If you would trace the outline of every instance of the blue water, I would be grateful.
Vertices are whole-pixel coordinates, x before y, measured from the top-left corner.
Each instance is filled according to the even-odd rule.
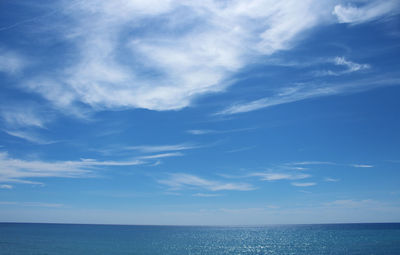
[[[42,254],[79,254],[133,254],[138,255],[142,254],[163,255],[208,254],[212,255],[225,254],[240,254],[244,255],[257,254],[305,254],[310,255],[319,254],[358,254],[362,255],[373,254],[400,254],[400,224],[396,223],[386,224],[346,224],[324,225],[294,225],[251,227],[196,227],[150,226],[89,225],[49,224],[0,223],[0,254]]]

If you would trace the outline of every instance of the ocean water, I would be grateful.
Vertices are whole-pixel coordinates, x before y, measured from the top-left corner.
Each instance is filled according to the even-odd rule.
[[[384,254],[393,255],[400,254],[400,223],[372,224],[344,224],[322,225],[293,225],[246,227],[189,227],[167,226],[137,226],[101,225],[48,224],[0,223],[0,254],[27,254],[55,254],[59,255],[68,254],[130,254],[134,255],[149,254],[155,255],[159,254],[166,255],[205,254],[209,255],[228,254],[242,255],[263,254],[305,254],[310,255],[319,254],[348,254],[373,255]]]

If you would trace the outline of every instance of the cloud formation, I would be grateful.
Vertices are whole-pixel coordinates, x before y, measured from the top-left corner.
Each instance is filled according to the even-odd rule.
[[[189,144],[174,144],[170,145],[146,145],[132,146],[128,146],[124,148],[127,150],[134,150],[139,151],[145,153],[151,153],[164,152],[179,151],[188,150],[192,149],[199,148],[199,146],[197,146]]]
[[[185,154],[178,152],[172,152],[170,153],[162,153],[153,155],[149,155],[138,157],[141,159],[157,159],[171,157],[183,156]]]
[[[377,0],[367,3],[362,6],[357,6],[348,4],[347,6],[341,5],[336,5],[334,8],[333,13],[337,18],[340,23],[354,23],[356,24],[371,21],[375,19],[380,18],[386,16],[394,15],[398,13],[399,2],[395,0],[390,0],[382,1]]]
[[[159,183],[169,186],[173,190],[178,190],[187,188],[198,189],[203,189],[213,191],[229,190],[244,191],[254,190],[255,189],[252,185],[245,183],[230,183],[211,180],[204,179],[200,177],[194,175],[182,173],[176,173],[170,175],[168,179],[158,180]]]
[[[331,61],[334,65],[339,66],[346,68],[343,70],[336,71],[332,70],[327,70],[317,71],[316,70],[315,75],[320,76],[329,75],[336,76],[348,74],[368,69],[371,67],[369,64],[362,64],[354,62],[348,60],[344,57],[336,57]]]
[[[280,173],[253,173],[249,175],[252,176],[256,176],[261,178],[261,180],[266,181],[286,180],[292,180],[303,179],[311,177],[311,175],[307,174],[298,174]]]
[[[291,183],[291,185],[299,187],[305,187],[314,186],[317,184],[314,182],[295,182]]]
[[[154,110],[175,110],[189,106],[192,100],[201,95],[223,91],[229,85],[233,74],[260,56],[267,56],[281,50],[290,49],[299,39],[299,35],[308,30],[329,20],[332,4],[314,0],[309,0],[300,2],[293,0],[283,2],[270,0],[232,1],[228,3],[221,1],[173,1],[155,0],[144,3],[137,1],[113,1],[87,0],[72,4],[65,1],[64,14],[70,18],[70,23],[62,22],[64,40],[70,42],[74,47],[67,66],[40,75],[26,83],[26,88],[40,94],[61,108],[70,107],[77,102],[81,102],[95,109],[114,108],[144,108]]]
[[[375,167],[373,165],[363,164],[354,164],[350,166],[352,166],[358,168],[370,168]]]
[[[45,127],[45,123],[49,121],[48,117],[45,119],[43,112],[38,109],[39,108],[34,105],[26,102],[22,105],[21,103],[17,105],[16,104],[10,105],[11,104],[5,105],[0,105],[0,115],[3,120],[6,124],[8,126],[12,128],[28,127],[43,128]]]
[[[257,128],[240,128],[236,129],[232,129],[220,130],[202,129],[187,130],[186,132],[190,134],[197,135],[215,134],[219,134],[232,133],[248,131],[254,130]]]
[[[6,49],[4,49],[0,47],[0,72],[2,72],[10,75],[19,73],[27,64],[27,61],[19,54],[13,51]]]
[[[216,115],[229,115],[250,112],[270,107],[304,100],[308,99],[341,94],[358,92],[382,86],[398,85],[400,81],[398,77],[386,79],[383,77],[376,77],[367,79],[349,82],[326,84],[323,83],[319,84],[300,84],[283,88],[273,95],[271,96],[247,102],[236,103],[214,114]]]
[[[131,166],[144,163],[138,160],[128,161],[97,161],[93,159],[82,159],[79,161],[58,161],[52,162],[37,160],[26,160],[11,158],[6,152],[0,152],[0,182],[7,183],[15,182],[16,183],[25,183],[40,184],[39,182],[31,181],[32,178],[48,178],[52,177],[67,178],[86,178],[95,175],[94,170],[101,167],[114,166]]]

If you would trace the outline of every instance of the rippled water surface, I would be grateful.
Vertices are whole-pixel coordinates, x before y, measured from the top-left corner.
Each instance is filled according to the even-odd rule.
[[[163,226],[128,226],[106,225],[75,225],[53,224],[32,224],[0,223],[0,254],[125,254],[161,254],[165,255],[204,254],[241,254],[245,255],[256,254],[305,254],[309,255],[318,254],[400,254],[400,224],[395,223],[379,224],[346,224],[324,225],[293,225],[249,227],[185,227]]]

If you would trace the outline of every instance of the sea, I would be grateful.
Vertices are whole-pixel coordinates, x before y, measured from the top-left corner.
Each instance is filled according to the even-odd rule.
[[[224,254],[228,255],[283,254],[303,255],[340,254],[346,254],[373,255],[384,254],[393,255],[400,254],[400,223],[364,224],[343,224],[244,226],[149,226],[127,225],[94,225],[72,224],[0,223],[0,255],[7,255],[36,255],[55,254],[59,255],[68,254],[84,255],[96,254],[169,255],[189,255],[200,254],[213,255]]]

